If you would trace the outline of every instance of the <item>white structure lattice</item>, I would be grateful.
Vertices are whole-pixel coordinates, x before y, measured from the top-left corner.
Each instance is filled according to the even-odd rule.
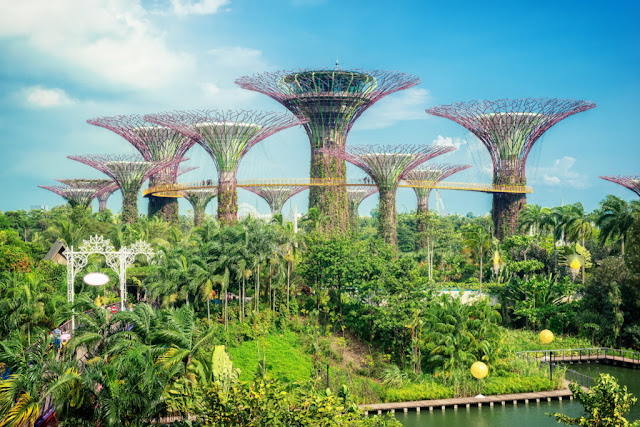
[[[118,251],[114,248],[109,239],[104,240],[103,236],[94,235],[88,240],[84,240],[76,252],[72,246],[63,252],[63,256],[67,259],[67,301],[73,304],[74,300],[74,281],[77,274],[86,266],[89,256],[93,254],[100,254],[104,255],[108,266],[119,276],[120,291],[121,299],[121,310],[124,310],[127,296],[126,283],[126,269],[133,264],[137,255],[145,255],[148,261],[156,254],[147,242],[141,240],[137,241],[128,247],[123,245]],[[72,320],[72,328],[75,329],[75,315]]]

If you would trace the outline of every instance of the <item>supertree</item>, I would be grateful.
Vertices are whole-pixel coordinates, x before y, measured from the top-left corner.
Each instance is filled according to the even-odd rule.
[[[140,153],[145,160],[152,162],[163,161],[182,160],[187,151],[195,144],[194,140],[180,133],[173,129],[148,122],[142,115],[120,115],[94,118],[86,121],[90,124],[108,129],[116,133],[131,143]],[[148,216],[158,216],[171,223],[177,223],[179,211],[177,198],[159,197],[149,194]],[[171,165],[154,173],[149,178],[149,187],[164,184],[174,184],[178,175],[178,163],[171,163]]]
[[[155,162],[145,161],[142,157],[135,155],[97,154],[95,155],[67,156],[70,159],[75,160],[86,164],[99,170],[111,178],[119,187],[122,193],[123,201],[122,218],[123,222],[132,223],[137,219],[138,211],[137,204],[139,191],[144,181],[154,174],[175,164],[180,162],[181,159],[175,159],[168,161],[157,161]]]
[[[197,189],[185,190],[182,192],[185,199],[189,201],[193,208],[194,212],[194,226],[200,226],[204,217],[205,209],[211,200],[218,195],[218,188],[204,188],[202,189]]]
[[[360,205],[365,199],[378,191],[377,188],[359,187],[348,187],[347,190],[347,194],[349,210],[349,216],[350,226],[351,232],[355,235],[357,235],[358,225],[358,210]]]
[[[61,196],[66,199],[71,207],[74,208],[80,206],[84,208],[88,208],[96,194],[96,190],[91,188],[78,188],[62,186],[37,186],[39,187],[53,192]]]
[[[240,87],[265,94],[280,103],[298,117],[307,121],[304,126],[310,140],[311,148],[310,177],[314,179],[330,178],[340,180],[346,179],[346,165],[344,160],[323,154],[320,149],[344,149],[349,132],[360,115],[377,101],[394,92],[410,88],[420,83],[419,78],[401,73],[374,70],[370,71],[358,70],[303,69],[294,71],[281,71],[241,77],[235,81]],[[346,186],[314,186],[310,188],[309,207],[316,207],[329,220],[325,223],[329,229],[337,228],[346,231],[348,224],[348,206]]]
[[[533,145],[551,126],[572,115],[595,107],[596,103],[580,100],[541,98],[501,99],[493,101],[473,101],[436,107],[425,110],[430,114],[450,119],[463,126],[479,138],[489,151],[493,165],[493,185],[522,186],[526,185],[525,166],[528,155]],[[500,239],[515,232],[518,212],[526,205],[526,197],[524,193],[494,192],[492,214],[496,236]]]
[[[309,188],[308,186],[272,186],[264,187],[242,187],[245,189],[263,198],[268,204],[272,214],[280,214],[283,206],[285,202],[295,195]]]
[[[404,179],[408,172],[419,165],[432,158],[456,149],[454,147],[448,146],[425,145],[421,146],[403,145],[368,146],[360,145],[358,146],[348,146],[344,149],[336,148],[332,149],[324,148],[319,151],[345,160],[360,168],[369,175],[378,188],[379,196],[378,216],[380,236],[388,243],[397,245],[396,227],[396,192],[399,182]]]
[[[174,112],[144,116],[147,120],[173,129],[197,141],[209,154],[213,158],[218,170],[218,218],[221,224],[231,224],[237,222],[237,197],[236,180],[239,163],[246,153],[257,143],[278,131],[301,124],[300,120],[288,114],[284,113],[245,111],[228,111],[204,110],[202,111]]]
[[[106,204],[109,197],[120,187],[110,179],[57,179],[57,181],[74,188],[93,188],[95,191],[94,197],[98,199],[99,203],[99,212],[106,210]]]
[[[599,178],[618,184],[632,191],[637,195],[640,196],[640,175],[631,175],[627,176],[600,176]]]
[[[406,176],[406,180],[409,185],[415,185],[413,188],[417,198],[417,228],[419,233],[425,233],[428,226],[429,196],[433,187],[425,187],[425,181],[435,183],[439,182],[456,173],[471,167],[471,165],[443,164],[424,164],[408,172]],[[419,246],[423,247],[426,243],[420,238]]]

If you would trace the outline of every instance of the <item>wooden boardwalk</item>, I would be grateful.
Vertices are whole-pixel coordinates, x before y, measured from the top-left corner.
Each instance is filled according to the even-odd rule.
[[[589,355],[555,356],[553,356],[552,361],[554,364],[565,363],[587,363],[595,361],[608,363],[611,362],[617,362],[621,364],[628,364],[640,368],[640,359],[618,356],[599,354],[591,354]],[[550,360],[547,357],[540,360],[547,362]]]
[[[444,410],[448,408],[456,409],[460,407],[470,408],[472,406],[482,407],[483,405],[492,407],[496,404],[504,405],[509,404],[517,405],[519,403],[525,403],[545,401],[549,402],[553,399],[562,400],[565,398],[573,399],[571,391],[567,388],[564,389],[540,392],[496,395],[486,396],[482,398],[476,397],[467,397],[444,399],[401,402],[370,404],[363,404],[358,406],[368,415],[370,412],[381,414],[385,412],[395,413],[397,411],[403,411],[414,410],[418,412],[421,410],[428,410],[432,411],[436,409]]]

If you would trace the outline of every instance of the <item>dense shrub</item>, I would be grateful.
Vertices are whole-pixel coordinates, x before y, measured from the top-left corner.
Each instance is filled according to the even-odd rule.
[[[555,388],[553,383],[548,378],[538,377],[525,377],[511,376],[509,377],[498,377],[488,378],[485,385],[482,390],[483,395],[491,395],[504,394],[521,393],[554,390]]]
[[[452,398],[456,395],[453,389],[434,383],[428,384],[413,384],[399,388],[392,388],[385,391],[383,398],[385,402],[400,402],[422,400],[428,400]]]

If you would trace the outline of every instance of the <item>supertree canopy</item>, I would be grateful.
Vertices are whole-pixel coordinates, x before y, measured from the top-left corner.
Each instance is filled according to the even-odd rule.
[[[101,117],[88,120],[88,123],[108,129],[116,133],[131,143],[140,153],[146,162],[182,160],[187,151],[195,144],[194,140],[170,128],[150,123],[142,115],[120,115],[122,116]],[[148,216],[158,216],[169,222],[177,223],[179,210],[177,199],[168,197],[158,197],[149,195]],[[158,171],[148,178],[150,187],[162,184],[175,184],[178,173],[178,163],[172,163],[166,168]]]
[[[99,170],[111,178],[119,187],[122,193],[123,201],[122,218],[124,222],[132,223],[137,219],[138,211],[137,207],[138,193],[144,181],[154,174],[175,164],[180,162],[180,159],[164,161],[145,161],[142,157],[134,155],[97,154],[97,155],[68,156],[69,159],[75,160],[86,164]]]
[[[184,198],[189,201],[193,208],[194,212],[194,226],[199,227],[202,223],[206,207],[212,199],[218,195],[218,188],[204,188],[202,189],[192,189],[183,191]]]
[[[106,205],[108,198],[120,187],[109,179],[57,179],[57,181],[74,188],[93,188],[95,193],[94,197],[98,199],[99,203],[99,211],[103,211],[106,210]]]
[[[417,226],[418,232],[422,237],[428,226],[429,198],[432,188],[423,186],[425,181],[435,183],[439,182],[456,173],[471,167],[471,165],[441,164],[424,164],[408,172],[406,176],[406,180],[409,185],[416,185],[414,189],[417,199]],[[422,238],[418,238],[418,246],[422,248],[426,246],[426,241]]]
[[[565,118],[577,113],[594,108],[596,103],[580,100],[565,100],[545,98],[530,99],[503,99],[492,101],[473,101],[436,107],[425,110],[429,114],[444,117],[454,121],[468,129],[486,146],[492,159],[494,175],[493,180],[494,185],[521,186],[526,185],[525,166],[528,155],[535,142],[552,126]],[[519,210],[527,203],[525,193],[509,193],[495,192],[493,196],[493,205],[492,214],[497,237],[501,239],[514,233]]]
[[[218,198],[218,219],[223,225],[237,222],[237,198],[236,179],[239,163],[246,153],[257,143],[278,131],[301,124],[300,120],[288,114],[278,113],[266,113],[250,111],[214,111],[195,111],[166,113],[146,116],[147,120],[169,127],[197,141],[209,154],[215,162],[218,170],[219,193]]]
[[[369,146],[361,146],[347,146],[344,150],[336,148],[332,149],[326,148],[321,149],[322,152],[341,158],[360,168],[369,175],[378,188],[379,193],[379,201],[378,212],[380,236],[388,243],[397,244],[396,227],[395,221],[396,217],[395,197],[399,182],[404,179],[407,173],[419,165],[432,158],[456,149],[450,146],[437,146],[433,145],[425,146],[400,145],[396,146],[379,146],[375,145]]]
[[[311,144],[310,178],[314,179],[319,178],[346,179],[346,165],[344,160],[326,155],[318,150],[323,148],[344,150],[348,134],[355,122],[362,113],[380,99],[394,92],[410,88],[420,83],[419,78],[401,73],[378,71],[316,69],[312,70],[284,71],[258,74],[239,78],[235,81],[240,87],[265,94],[283,105],[299,118],[308,121],[304,126]],[[316,207],[328,219],[327,227],[345,230],[348,226],[348,207],[346,187],[342,186],[310,186],[309,207]]]
[[[78,188],[62,186],[37,186],[39,187],[53,192],[65,198],[72,207],[81,206],[85,208],[89,207],[96,193],[96,190],[91,188]]]
[[[600,176],[599,178],[621,185],[632,191],[637,195],[640,196],[640,175],[631,175],[627,176]]]
[[[269,186],[267,187],[242,187],[245,189],[263,198],[268,204],[272,214],[280,213],[285,202],[295,195],[309,188],[308,186]]]
[[[358,225],[358,212],[359,206],[365,199],[378,191],[377,188],[365,187],[347,187],[347,194],[349,210],[349,214],[350,226],[351,232],[355,235],[357,235]]]

